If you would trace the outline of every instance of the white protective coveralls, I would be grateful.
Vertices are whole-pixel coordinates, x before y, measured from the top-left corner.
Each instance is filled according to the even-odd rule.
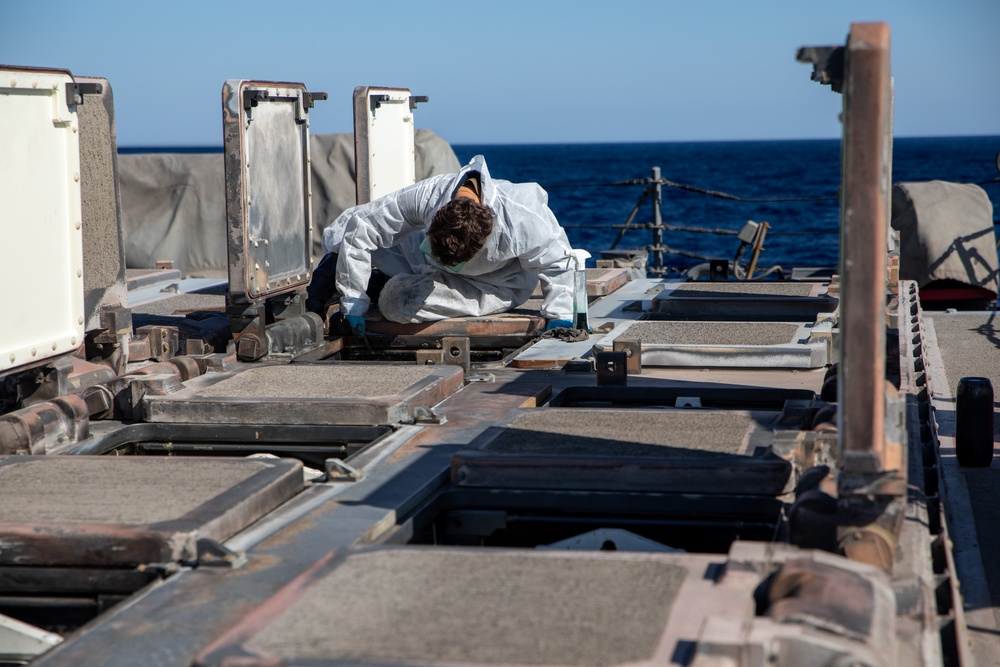
[[[457,173],[434,176],[368,203],[348,209],[323,231],[324,251],[339,253],[335,282],[341,297],[341,313],[361,317],[370,308],[366,291],[372,264],[391,277],[378,298],[382,316],[394,322],[412,323],[464,316],[482,316],[505,311],[526,301],[540,280],[543,294],[542,315],[548,319],[573,319],[573,260],[568,239],[547,204],[547,193],[536,183],[518,184],[490,177],[484,157],[479,154]],[[483,248],[456,273],[421,251],[419,247],[437,211],[453,197],[469,172],[479,172],[483,204],[493,209],[494,227]]]

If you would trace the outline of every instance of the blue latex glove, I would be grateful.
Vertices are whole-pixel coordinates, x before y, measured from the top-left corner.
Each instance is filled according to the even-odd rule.
[[[573,328],[573,324],[570,320],[566,319],[557,319],[553,320],[548,320],[545,330],[548,331],[560,327],[569,328]]]
[[[363,337],[366,333],[365,318],[361,316],[346,315],[345,318],[351,329],[354,334],[359,337]]]

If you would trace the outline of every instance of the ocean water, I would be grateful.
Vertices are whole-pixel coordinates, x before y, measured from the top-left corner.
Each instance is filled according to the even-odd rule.
[[[610,248],[621,231],[611,226],[624,224],[643,193],[643,185],[609,185],[617,182],[650,177],[653,166],[660,166],[662,178],[678,183],[746,198],[813,198],[807,201],[734,201],[664,186],[661,213],[666,224],[739,231],[748,219],[771,224],[758,267],[835,266],[838,260],[840,145],[839,140],[791,140],[612,144],[506,145],[454,145],[454,151],[463,164],[476,154],[484,154],[493,176],[516,182],[537,181],[548,190],[549,203],[574,246],[586,249],[596,258],[600,250]],[[897,138],[893,147],[893,182],[940,180],[978,184],[1000,177],[996,162],[1000,147],[1000,136],[983,137]],[[670,248],[705,256],[733,259],[739,244],[735,237],[667,230],[663,240]],[[629,230],[622,238],[617,248],[646,247],[652,243],[651,230]],[[1000,181],[982,185],[992,200],[995,218],[1000,218]],[[700,262],[686,257],[666,255],[663,262],[672,269],[682,270]],[[647,199],[633,222],[652,223],[652,205]]]

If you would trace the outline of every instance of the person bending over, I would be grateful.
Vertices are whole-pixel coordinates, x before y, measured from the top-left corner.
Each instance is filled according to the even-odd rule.
[[[340,294],[340,308],[355,333],[362,336],[370,299],[367,292],[373,265],[389,277],[378,297],[378,307],[385,318],[398,323],[415,323],[464,316],[482,316],[507,311],[527,301],[540,280],[543,294],[542,315],[548,320],[547,327],[572,326],[574,262],[567,236],[547,204],[547,193],[536,183],[518,184],[491,178],[484,157],[478,154],[456,174],[437,175],[344,212],[324,231],[323,246],[327,253],[318,265],[308,290],[307,309],[321,313],[336,289]]]

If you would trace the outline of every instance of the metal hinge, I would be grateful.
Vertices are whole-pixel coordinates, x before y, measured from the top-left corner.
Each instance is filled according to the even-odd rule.
[[[616,352],[624,352],[626,356],[626,366],[627,374],[634,375],[642,375],[641,346],[641,339],[637,338],[633,339],[616,338],[613,342],[613,350]]]
[[[305,92],[303,95],[303,106],[307,109],[313,108],[315,101],[323,101],[328,99],[328,94],[324,92]]]
[[[260,89],[248,88],[243,91],[243,109],[248,110],[257,106],[260,101],[266,101],[269,97],[269,91],[265,89]]]
[[[247,563],[247,557],[243,551],[233,551],[212,538],[199,538],[197,542],[197,558],[195,563],[185,563],[197,567],[229,567],[235,569]]]
[[[80,105],[84,104],[84,96],[90,94],[101,94],[103,91],[103,85],[97,82],[87,83],[80,83],[72,82],[65,84],[66,90],[67,106]]]
[[[413,410],[413,420],[415,424],[429,424],[438,425],[446,423],[447,419],[446,417],[435,412],[431,409],[423,406],[416,406]]]
[[[322,482],[356,482],[361,480],[364,476],[363,471],[355,468],[344,462],[343,460],[335,458],[329,458],[325,460],[325,476]]]

